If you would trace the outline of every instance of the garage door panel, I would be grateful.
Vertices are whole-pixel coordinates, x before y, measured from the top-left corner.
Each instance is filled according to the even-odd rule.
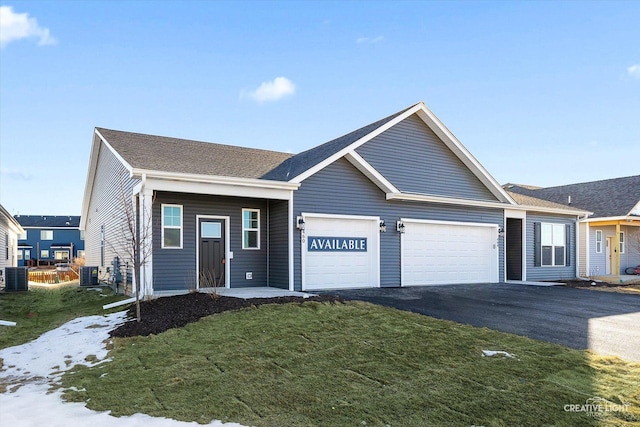
[[[378,220],[373,219],[320,217],[306,216],[305,221],[305,229],[302,244],[303,286],[304,290],[316,290],[336,288],[358,288],[378,286],[379,258],[378,243]],[[330,244],[328,250],[325,244],[328,239]],[[317,244],[312,246],[314,238]],[[340,246],[344,241],[346,246]]]
[[[474,283],[493,282],[497,281],[497,270],[496,227],[490,226],[417,222],[405,221],[405,233],[402,237],[402,286],[446,284],[451,283]]]

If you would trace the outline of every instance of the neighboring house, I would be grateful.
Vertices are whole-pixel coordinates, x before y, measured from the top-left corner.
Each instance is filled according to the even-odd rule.
[[[297,155],[262,150],[95,128],[82,211],[81,229],[86,231],[87,247],[86,264],[99,266],[104,273],[114,257],[129,252],[119,243],[126,234],[125,206],[136,206],[140,240],[153,249],[141,273],[144,295],[158,295],[218,285],[229,287],[270,286],[295,290],[314,290],[355,287],[382,287],[571,278],[576,276],[576,223],[587,211],[556,205],[517,203],[422,102],[397,113]]]
[[[4,276],[4,271],[5,267],[16,267],[18,258],[18,235],[24,232],[23,228],[20,225],[10,213],[0,204],[0,241],[2,245],[2,250],[0,253],[0,275],[3,280]]]
[[[623,274],[626,268],[640,265],[640,175],[634,176],[544,188],[511,184],[504,185],[509,191],[542,199],[593,212],[589,217],[581,220],[579,226],[579,275],[583,277],[616,276]]]
[[[80,216],[28,215],[16,215],[15,219],[20,223],[25,232],[19,236],[18,247],[18,264],[22,266],[45,266],[68,261],[74,258],[84,258],[84,234],[79,230]]]

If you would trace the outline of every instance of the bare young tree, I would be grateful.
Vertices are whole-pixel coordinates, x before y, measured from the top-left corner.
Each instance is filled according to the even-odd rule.
[[[140,305],[142,282],[141,270],[150,262],[152,251],[152,231],[151,222],[152,218],[151,207],[155,201],[153,196],[149,207],[141,199],[142,195],[127,195],[123,181],[120,181],[120,195],[115,215],[117,227],[112,239],[108,241],[112,250],[128,267],[133,269],[135,286],[136,310],[137,322],[141,321]],[[125,282],[127,277],[125,273]]]

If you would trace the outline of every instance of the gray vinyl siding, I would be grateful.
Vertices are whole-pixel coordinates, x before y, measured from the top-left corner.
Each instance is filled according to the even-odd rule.
[[[634,227],[622,226],[621,229],[625,234],[626,243],[625,244],[625,253],[621,254],[620,266],[621,268],[620,274],[624,274],[624,270],[629,267],[640,265],[640,227]]]
[[[289,285],[289,265],[288,260],[289,256],[288,231],[288,211],[289,201],[271,200],[269,203],[269,227],[268,231],[269,235],[269,286],[288,289]]]
[[[486,187],[436,135],[419,117],[413,115],[358,148],[357,152],[396,187],[403,192],[434,195],[467,199],[493,201],[498,200]]]
[[[267,277],[267,200],[258,199],[158,192],[153,207],[153,273],[154,291],[183,290],[196,288],[196,215],[228,216],[231,220],[225,225],[229,228],[230,242],[226,242],[233,254],[233,259],[226,261],[230,263],[230,283],[233,288],[241,287],[266,286],[268,282]],[[183,249],[161,249],[161,204],[183,205]],[[255,250],[242,249],[242,208],[260,209],[260,249]],[[245,272],[253,272],[253,279],[246,281]]]
[[[571,279],[576,277],[576,271],[575,218],[571,217],[542,214],[528,212],[527,215],[526,225],[527,229],[526,234],[527,238],[526,249],[527,280],[531,281],[535,281]],[[534,266],[534,222],[571,225],[571,234],[570,239],[571,243],[569,252],[570,265],[562,267],[552,266],[538,267]]]
[[[106,267],[110,267],[114,257],[119,256],[125,262],[131,250],[127,250],[122,244],[121,236],[127,225],[124,216],[124,203],[131,203],[132,188],[138,181],[129,177],[129,173],[122,164],[102,142],[100,145],[94,181],[86,219],[85,240],[85,266],[99,266],[101,279],[107,279]],[[104,224],[105,234],[105,248],[104,265],[101,261],[101,228]]]
[[[464,207],[424,203],[387,201],[383,192],[346,160],[341,159],[305,180],[294,194],[294,218],[302,213],[315,213],[378,216],[387,223],[387,232],[380,235],[380,278],[382,287],[393,287],[400,286],[400,235],[395,229],[396,221],[402,218],[486,223],[503,225],[503,210],[499,209]],[[295,228],[293,237],[294,249],[294,290],[301,290],[301,254],[300,231]],[[504,260],[503,239],[499,241],[499,280],[504,281]]]

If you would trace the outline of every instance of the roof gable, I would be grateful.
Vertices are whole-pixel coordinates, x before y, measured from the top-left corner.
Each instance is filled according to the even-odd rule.
[[[591,218],[634,215],[634,209],[640,202],[640,175],[633,176],[544,188],[538,188],[513,184],[509,184],[505,186],[509,191],[550,201],[567,206],[571,197],[570,206],[594,212]]]
[[[399,116],[408,110],[415,107],[415,105],[370,124],[353,131],[347,134],[293,156],[262,177],[268,179],[287,181],[292,180],[339,152],[350,146],[362,138],[370,134]]]
[[[422,194],[476,200],[497,201],[497,197],[480,180],[444,143],[425,123],[417,114],[413,114],[391,128],[357,148],[356,152],[360,155],[403,193]]]

